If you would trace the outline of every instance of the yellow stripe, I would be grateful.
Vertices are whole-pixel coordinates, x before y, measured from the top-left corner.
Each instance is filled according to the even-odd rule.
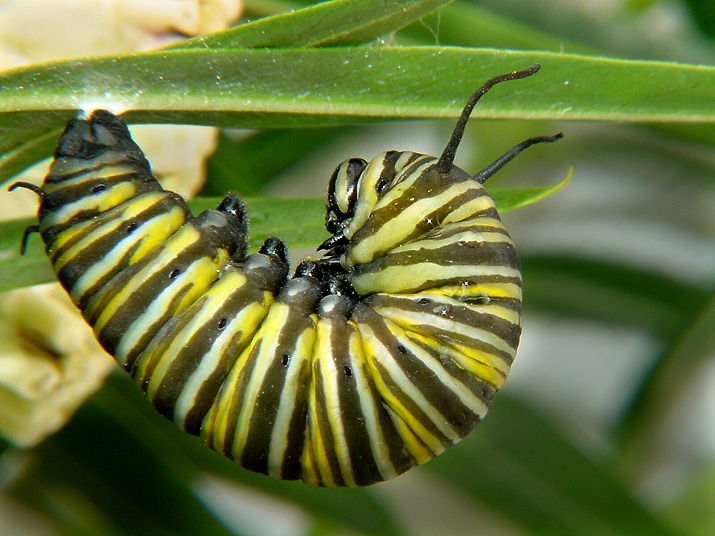
[[[451,298],[461,302],[468,302],[478,300],[485,300],[487,304],[491,300],[500,300],[498,299],[521,301],[522,294],[522,290],[520,285],[513,283],[491,283],[487,284],[455,285],[445,285],[428,290],[428,295],[432,295]],[[518,318],[521,314],[510,309],[502,308],[498,308],[489,312],[516,324],[519,322]],[[416,296],[419,294],[405,294],[404,296]],[[469,304],[475,306],[480,304]]]
[[[351,220],[350,224],[344,232],[345,236],[350,238],[354,232],[362,226],[372,212],[378,200],[378,196],[376,190],[376,185],[383,170],[382,162],[386,154],[384,151],[368,162],[368,164],[360,176],[358,184],[358,188],[357,201],[354,214]]]
[[[237,347],[237,353],[249,341],[257,326],[263,318],[272,298],[271,293],[265,292],[263,301],[252,303],[239,312],[224,330],[233,334],[238,333],[238,337],[232,337],[229,333],[223,334],[216,340],[209,353],[202,358],[199,366],[189,378],[176,403],[174,421],[181,426],[194,404],[196,395],[201,387],[213,372],[234,362],[241,357],[226,354],[228,347]]]
[[[347,262],[351,266],[372,261],[378,253],[391,249],[404,241],[415,229],[415,222],[422,222],[431,213],[440,206],[450,201],[455,197],[461,195],[469,189],[468,183],[463,182],[452,185],[434,196],[416,200],[410,204],[406,204],[402,211],[373,232],[371,236],[355,242],[351,245]],[[392,203],[397,202],[402,194],[403,182],[400,185],[386,194],[375,207],[375,211],[387,207]],[[443,222],[434,222],[435,229]],[[410,184],[404,184],[405,189]]]
[[[333,351],[330,341],[332,330],[332,321],[320,319],[317,326],[317,332],[315,348],[321,350],[313,352],[314,373],[320,375],[323,380],[323,394],[326,401],[323,409],[327,416],[329,426],[332,432],[334,442],[333,447],[342,476],[348,486],[355,486],[351,462],[342,421],[342,410],[340,406],[339,391]],[[327,451],[323,443],[327,438],[322,437],[321,441],[323,456],[322,461],[324,465],[321,469],[321,475],[330,474],[332,483],[330,485],[335,485],[327,457]]]
[[[475,223],[480,222],[483,213],[495,207],[494,203],[488,195],[482,195],[464,203],[451,212],[442,220],[441,225],[445,225],[456,222],[472,219]]]
[[[391,250],[389,254],[395,254],[413,251],[428,250],[435,250],[453,245],[457,245],[468,248],[477,248],[483,244],[503,244],[510,245],[511,241],[508,236],[502,233],[479,232],[474,230],[466,230],[444,237],[428,238],[424,238],[403,244]],[[471,222],[472,227],[475,222]]]
[[[132,198],[136,195],[136,188],[134,183],[130,182],[122,182],[96,195],[87,196],[62,206],[62,207],[50,213],[40,221],[40,230],[41,232],[55,226],[64,224],[83,211],[88,211],[105,212]]]
[[[472,326],[456,322],[448,316],[405,310],[398,307],[382,307],[378,306],[373,308],[377,313],[410,331],[418,332],[419,325],[428,326],[430,330],[437,330],[447,333],[453,333],[457,336],[481,341],[492,346],[496,349],[512,356],[516,352],[509,344],[500,337],[488,330],[477,326]],[[434,304],[438,307],[443,304]]]
[[[435,351],[440,352],[450,358],[476,378],[484,381],[496,389],[502,386],[511,367],[500,359],[490,354],[491,358],[486,354],[465,346],[454,343],[447,344],[443,342],[416,332],[411,332],[407,334],[411,339],[418,340]],[[473,408],[476,413],[483,417],[487,410],[487,406],[483,406],[482,413]]]
[[[159,245],[165,243],[167,238],[186,222],[185,213],[180,207],[174,207],[169,212],[155,217],[139,226],[136,231],[119,242],[99,261],[90,266],[77,280],[71,290],[71,297],[77,303],[95,283],[116,267],[126,253],[137,244],[137,240],[142,242],[135,252],[127,261],[127,266],[134,264]]]
[[[234,368],[238,369],[235,378],[243,376],[248,373],[243,371],[248,367],[249,358],[253,360],[253,367],[250,378],[247,379],[236,424],[236,430],[233,441],[232,452],[235,458],[239,460],[245,447],[250,427],[250,423],[253,411],[265,386],[263,381],[270,366],[278,344],[278,334],[285,322],[290,311],[289,307],[281,303],[275,303],[271,308],[261,327],[260,331],[253,338],[250,345],[243,351]],[[251,355],[257,346],[261,347],[257,354]],[[276,390],[281,390],[283,386],[273,386]],[[232,389],[235,393],[235,383]]]
[[[122,364],[126,364],[126,358],[145,334],[148,326],[152,325],[155,321],[168,313],[176,315],[202,295],[210,284],[216,280],[218,270],[222,264],[228,261],[229,257],[225,250],[219,250],[218,258],[202,257],[190,265],[159,294],[155,298],[146,310],[135,319],[121,338],[115,352],[115,358]],[[182,297],[178,303],[173,303],[176,296],[185,290]]]
[[[312,435],[312,428],[309,423],[311,418],[309,409],[308,420],[306,424],[304,449],[301,457],[302,479],[306,484],[314,486],[321,486],[321,480],[318,466],[316,461],[313,447],[314,441]],[[308,407],[312,407],[310,403]]]
[[[234,288],[240,288],[246,284],[246,276],[237,270],[232,270],[224,273],[222,277],[201,296],[201,302],[193,307],[200,307],[200,312],[194,315],[191,321],[171,336],[171,343],[163,349],[162,354],[155,354],[160,349],[151,343],[142,354],[141,363],[137,363],[137,367],[134,373],[135,380],[139,383],[148,382],[146,389],[147,396],[152,400],[160,384],[177,353],[194,337],[195,331],[208,323]],[[242,334],[242,327],[232,319],[226,326],[217,340],[226,337],[231,338],[236,333]],[[220,352],[213,352],[213,348],[210,356],[200,356],[202,365],[209,361],[213,362]],[[148,365],[152,365],[151,378],[146,378]],[[193,312],[193,308],[186,310],[186,314]]]
[[[70,260],[75,253],[71,256],[65,252],[59,257],[55,258],[56,252],[64,248],[67,244],[76,239],[77,236],[87,232],[87,229],[97,225],[97,220],[93,219],[89,219],[75,224],[65,229],[61,232],[57,234],[47,248],[47,254],[53,265],[53,269],[57,272]],[[119,225],[122,221],[113,221],[117,218],[121,217],[121,214],[114,214],[108,213],[101,218],[107,220],[107,225]],[[93,236],[92,232],[89,236]]]
[[[482,400],[478,397],[465,385],[446,371],[441,362],[435,358],[418,345],[411,341],[415,338],[412,333],[407,333],[400,328],[394,323],[386,320],[386,325],[396,338],[403,343],[408,350],[424,364],[441,383],[443,388],[452,392],[467,406],[476,414],[481,416],[486,414],[488,408]],[[430,340],[426,337],[420,337],[424,342],[439,353],[446,350],[440,342],[434,339]]]
[[[103,214],[100,220],[91,219],[73,226],[59,234],[53,244],[53,249],[59,249],[60,245],[67,243],[69,239],[75,236],[80,232],[84,232],[89,227],[96,226],[91,232],[61,254],[58,258],[54,259],[53,263],[56,273],[60,270],[79,253],[90,249],[94,243],[124,225],[126,220],[136,216],[156,203],[167,194],[161,192],[153,193],[139,196]],[[97,225],[98,221],[105,221],[103,225]],[[130,234],[127,238],[132,238]]]
[[[114,316],[119,308],[124,306],[132,297],[137,290],[153,273],[166,267],[183,251],[202,239],[201,235],[193,225],[184,225],[164,244],[159,256],[133,276],[115,295],[106,306],[94,324],[95,332],[99,333],[110,319]],[[95,308],[90,304],[85,311],[87,315],[91,316]]]
[[[434,282],[433,286],[428,288],[439,288],[442,282],[449,279],[461,279],[468,283],[471,279],[487,277],[496,275],[520,280],[520,271],[514,268],[505,266],[479,265],[456,265],[446,266],[437,262],[433,263],[423,262],[404,266],[388,266],[377,271],[353,275],[350,280],[353,287],[360,295],[368,295],[376,292],[387,293],[399,293],[418,289],[428,282]]]
[[[440,439],[435,436],[416,418],[408,410],[392,392],[383,378],[382,374],[375,364],[378,363],[385,369],[387,374],[399,390],[425,413],[431,424],[452,441],[456,441],[458,437],[450,426],[444,422],[444,418],[406,376],[403,370],[395,363],[390,351],[366,324],[361,324],[360,329],[367,362],[372,374],[373,380],[384,401],[433,452],[440,452],[444,448]]]
[[[446,449],[440,442],[438,450],[434,451],[429,449],[397,413],[388,405],[384,406],[390,415],[393,424],[397,432],[404,444],[405,448],[409,454],[414,460],[416,465],[422,464],[428,461]]]
[[[365,357],[358,337],[353,337],[351,347],[355,347],[350,354],[352,358],[351,366],[353,370],[353,376],[357,384],[357,391],[360,395],[360,414],[364,420],[365,427],[368,435],[372,456],[376,462],[378,470],[384,481],[395,477],[399,474],[392,463],[390,457],[390,450],[387,445],[387,440],[380,426],[379,412],[385,410],[377,391],[370,381],[371,377]]]

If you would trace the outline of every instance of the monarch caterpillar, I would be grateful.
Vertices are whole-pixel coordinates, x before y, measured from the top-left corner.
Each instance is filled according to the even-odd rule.
[[[463,437],[481,420],[509,371],[521,334],[521,273],[514,245],[482,183],[528,146],[558,140],[562,134],[529,138],[473,176],[452,164],[473,107],[494,84],[532,76],[540,67],[536,65],[489,79],[470,97],[440,158],[391,149],[368,161],[352,157],[338,165],[327,186],[326,227],[331,236],[320,245],[323,258],[301,261],[290,278],[285,245],[277,238],[267,238],[257,253],[247,254],[247,219],[243,201],[228,194],[217,208],[194,217],[182,197],[161,187],[124,123],[109,111],[98,110],[71,120],[61,136],[49,174],[41,187],[20,181],[10,186],[32,189],[40,197],[39,224],[26,229],[22,248],[31,232],[39,232],[58,278],[93,329],[100,343],[129,373],[161,414],[249,470],[320,486],[363,486],[390,479],[434,457]]]

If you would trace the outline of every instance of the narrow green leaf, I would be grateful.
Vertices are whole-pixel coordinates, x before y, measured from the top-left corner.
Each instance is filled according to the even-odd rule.
[[[669,522],[674,526],[679,526],[684,528],[689,536],[712,536],[712,529],[715,525],[715,511],[712,507],[715,502],[715,464],[711,464],[705,471],[700,472],[696,479],[696,483],[692,488],[683,490],[685,494],[667,509],[666,515]]]
[[[316,198],[305,199],[247,198],[246,202],[249,219],[249,247],[256,250],[265,239],[274,235],[285,241],[290,248],[296,248],[315,247],[329,236],[325,228],[325,209],[324,200]],[[189,203],[194,213],[217,207],[221,198],[201,198],[193,200]]]
[[[406,38],[413,43],[451,45],[474,47],[489,47],[505,49],[546,50],[557,52],[593,54],[598,52],[575,42],[571,42],[510,18],[499,15],[475,3],[455,2],[399,32],[397,39],[401,42]]]
[[[573,168],[569,168],[567,175],[559,182],[551,186],[517,189],[488,189],[500,212],[505,212],[533,204],[546,198],[562,190],[571,180],[573,176]]]
[[[369,0],[336,0],[324,2],[295,11],[280,14],[209,35],[186,40],[172,47],[174,49],[201,48],[215,49],[249,47],[257,48],[304,47],[320,45],[353,44],[370,42],[399,29],[449,3],[454,0]]]
[[[535,63],[543,64],[539,75],[495,89],[480,103],[478,116],[500,118],[688,122],[715,122],[715,67],[657,62],[631,61],[545,52],[436,47],[357,47],[351,48],[292,50],[182,50],[60,62],[7,71],[0,78],[0,134],[8,138],[7,121],[17,121],[17,113],[28,112],[28,125],[51,114],[53,122],[79,108],[105,106],[119,110],[133,110],[126,118],[131,122],[176,122],[249,127],[307,125],[353,122],[358,119],[456,117],[469,93],[490,77]]]
[[[15,175],[21,172],[26,168],[52,154],[54,148],[61,133],[61,129],[51,129],[43,134],[29,136],[26,140],[19,138],[15,140],[7,139],[11,146],[11,148],[5,152],[0,154],[0,183],[4,179]]]
[[[32,140],[60,127],[78,109],[105,107],[116,111],[133,110],[125,115],[128,122],[206,124],[227,127],[297,127],[351,123],[397,118],[456,117],[469,93],[493,75],[541,62],[543,68],[537,76],[495,89],[480,103],[477,116],[499,118],[715,123],[715,68],[657,62],[638,62],[544,52],[436,47],[357,47],[353,48],[291,50],[207,50],[191,49],[59,62],[8,71],[0,75],[0,152],[14,151],[9,168],[0,168],[0,180],[37,159],[37,141]]]
[[[541,535],[582,536],[592,535],[597,536],[633,534],[663,535],[672,534],[655,517],[641,506],[608,470],[588,459],[559,435],[547,422],[527,405],[518,402],[504,393],[500,393],[485,421],[459,444],[426,465],[427,469],[476,500],[504,516],[510,524],[517,524],[529,534]]]
[[[711,37],[715,37],[715,5],[711,2],[700,0],[686,0],[682,3],[690,10],[694,20],[702,31]]]
[[[23,232],[27,227],[37,223],[32,220],[17,220],[19,221],[0,222],[0,292],[2,291],[54,281],[55,277],[49,260],[45,254],[41,240],[36,236],[30,238],[25,256],[20,254],[20,249]]]
[[[172,451],[154,448],[133,432],[143,424],[136,416],[129,429],[117,426],[117,413],[127,413],[122,407],[109,408],[93,403],[83,405],[66,427],[31,451],[32,462],[4,493],[63,524],[63,534],[148,534],[186,536],[205,534],[220,536],[231,534],[186,486],[186,479],[197,472],[196,467],[189,464],[178,465]]]
[[[683,311],[697,311],[707,300],[707,292],[696,286],[683,283],[657,272],[624,266],[607,260],[559,255],[534,255],[522,251],[522,270],[525,282],[524,303],[533,308],[548,312],[596,321],[647,329],[663,340],[672,337],[686,326],[690,319]]]
[[[335,527],[348,528],[357,533],[396,536],[401,534],[397,524],[383,502],[368,489],[344,489],[338,490],[309,487],[300,482],[287,482],[274,479],[242,469],[234,462],[212,451],[198,438],[190,436],[180,430],[172,423],[159,416],[136,386],[123,372],[109,377],[106,384],[88,404],[98,410],[112,415],[113,433],[130,436],[132,440],[140,441],[143,449],[161,453],[163,460],[174,467],[174,471],[183,481],[182,486],[191,485],[198,470],[212,472],[243,487],[249,487],[291,502],[302,507],[311,514]],[[93,426],[91,421],[79,422],[75,433],[80,438],[85,437],[87,427]],[[101,437],[93,436],[99,442],[105,441]],[[92,443],[86,447],[92,450]]]
[[[702,373],[702,367],[706,360],[711,359],[715,348],[715,292],[713,290],[703,304],[692,304],[688,307],[673,307],[680,317],[681,332],[672,340],[666,350],[649,372],[631,405],[623,415],[617,431],[621,444],[621,457],[618,465],[622,472],[629,477],[636,475],[650,460],[649,455],[657,438],[671,414],[676,401],[682,398],[685,389],[690,387],[695,376]]]

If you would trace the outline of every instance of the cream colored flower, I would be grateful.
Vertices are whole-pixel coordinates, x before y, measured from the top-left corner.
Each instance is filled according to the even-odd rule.
[[[62,426],[85,398],[100,386],[104,378],[116,365],[97,343],[90,328],[79,315],[64,291],[56,283],[24,289],[0,293],[0,397],[0,434],[20,447],[33,445]]]

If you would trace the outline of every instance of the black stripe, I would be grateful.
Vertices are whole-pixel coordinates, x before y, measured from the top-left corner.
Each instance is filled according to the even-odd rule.
[[[495,335],[515,351],[520,338],[521,327],[488,312],[489,305],[496,304],[498,300],[490,300],[490,304],[484,306],[465,304],[446,298],[442,300],[425,302],[424,296],[400,296],[381,294],[375,294],[364,302],[373,308],[396,308],[438,318],[440,322],[418,324],[396,321],[406,328],[421,334],[433,337],[445,344],[457,343],[496,355],[506,363],[511,365],[514,355],[496,348],[487,342],[477,340],[462,334],[459,325],[463,325],[485,330]],[[517,300],[502,300],[497,304],[519,313],[521,303]],[[454,329],[445,329],[438,327],[445,319],[445,304],[448,309],[448,320],[454,323]]]
[[[148,231],[153,231],[151,220],[168,212],[177,206],[173,197],[164,197],[134,217],[125,219],[115,230],[107,233],[92,242],[91,246],[78,251],[57,273],[58,278],[66,288],[71,290],[75,283],[86,271],[90,267],[101,261],[115,249],[123,240],[127,239],[132,229],[149,222]],[[104,214],[65,245],[53,253],[53,260],[57,260],[66,251],[82,240],[86,238],[108,223],[122,216],[122,210],[118,210]],[[92,287],[95,291],[100,288],[115,275],[128,266],[128,262],[134,250],[140,247],[144,236],[137,235],[131,237],[136,243],[130,249],[130,253],[125,255],[101,278]],[[84,301],[91,297],[92,292],[87,292]],[[190,218],[190,213],[185,216]]]
[[[283,455],[281,478],[292,480],[302,478],[301,456],[304,448],[307,413],[307,386],[310,376],[309,360],[299,364],[289,358],[295,354],[298,339],[309,329],[315,329],[314,321],[310,316],[315,310],[320,294],[319,283],[312,278],[304,277],[291,281],[281,293],[275,302],[289,306],[287,320],[273,336],[277,337],[275,352],[270,356],[262,356],[270,359],[270,366],[263,379],[261,391],[251,415],[250,425],[241,462],[243,466],[255,471],[268,474],[268,452],[276,446],[270,444],[272,427],[283,398],[288,377],[296,366],[301,367],[296,380],[298,386],[294,399],[290,402],[295,404],[290,421],[287,440],[287,447]]]
[[[352,249],[357,247],[362,242],[371,243],[376,235],[384,226],[395,225],[394,219],[411,206],[416,200],[424,197],[424,192],[428,191],[434,196],[438,196],[455,183],[443,181],[443,177],[429,169],[396,200],[388,205],[374,211],[362,227],[355,232],[351,238],[351,242],[347,249],[348,258]],[[437,205],[419,221],[413,222],[414,226],[398,244],[386,244],[381,247],[373,246],[374,258],[400,244],[409,242],[434,231],[441,226],[441,222],[449,215],[463,205],[475,199],[487,196],[486,191],[474,182],[474,187],[453,198],[448,202]],[[491,203],[489,208],[464,219],[477,219],[481,217],[489,217],[498,219],[498,213]],[[471,180],[465,175],[465,180]]]
[[[384,319],[367,307],[356,313],[356,320],[363,324],[367,324],[375,335],[388,350],[392,359],[416,388],[461,438],[472,430],[479,421],[480,417],[462,401],[460,397],[440,380],[433,369],[419,357],[411,352],[408,345],[410,341],[402,340],[390,331]],[[373,362],[389,386],[390,391],[397,396],[421,423],[447,447],[453,442],[442,434],[420,407],[419,411],[412,410],[419,405],[401,391],[399,387],[390,380],[388,368],[381,366],[387,356],[375,356]],[[448,358],[443,357],[429,350],[430,354],[435,358],[450,375],[455,383],[460,383],[479,395],[484,393],[484,384],[457,366]]]

